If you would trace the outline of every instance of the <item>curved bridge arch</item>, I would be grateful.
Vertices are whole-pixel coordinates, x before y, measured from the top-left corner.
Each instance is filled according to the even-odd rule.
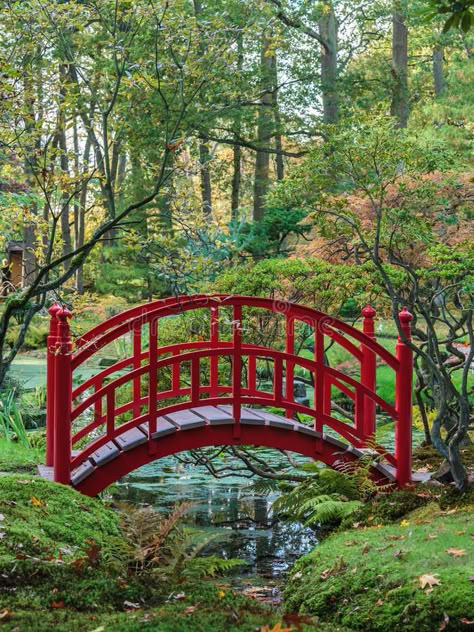
[[[92,329],[72,343],[68,323],[71,313],[55,304],[50,310],[51,325],[48,341],[47,428],[47,466],[54,466],[54,477],[57,482],[74,485],[86,494],[94,494],[133,469],[166,455],[204,446],[250,444],[294,451],[322,461],[334,468],[342,461],[358,459],[368,449],[383,456],[384,464],[374,462],[372,470],[374,479],[388,481],[395,476],[399,485],[405,484],[411,477],[411,400],[412,358],[410,348],[399,338],[395,357],[375,341],[373,309],[367,306],[363,311],[363,331],[314,309],[291,303],[261,298],[225,295],[170,297],[125,311]],[[87,359],[125,338],[130,343],[130,354],[73,387],[73,373],[82,370]],[[195,313],[200,313],[199,328],[208,330],[205,335],[189,335],[183,342],[160,345],[162,324],[175,322],[177,315],[186,318]],[[284,330],[284,350],[248,340],[248,329],[261,319],[267,324],[274,317],[279,328]],[[325,364],[325,344],[330,340],[351,354],[359,368],[359,380]],[[395,454],[374,443],[376,407],[394,420],[396,433]],[[376,362],[382,362],[394,371],[396,386],[395,407],[376,394]],[[295,399],[294,388],[295,367],[299,367],[313,377],[314,406]],[[355,423],[348,423],[335,415],[331,403],[331,392],[334,388],[353,401]],[[314,355],[310,359],[295,351],[295,333],[304,326],[314,342]],[[258,382],[258,371],[263,362],[271,366],[271,392],[264,390]],[[405,310],[400,317],[405,336],[409,339],[411,315]],[[296,412],[313,420],[310,426],[295,421]],[[279,410],[279,414],[266,412],[269,407]]]

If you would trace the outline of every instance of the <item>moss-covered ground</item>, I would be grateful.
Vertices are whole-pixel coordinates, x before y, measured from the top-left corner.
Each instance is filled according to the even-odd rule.
[[[365,507],[345,529],[328,537],[314,551],[300,559],[292,570],[286,587],[284,606],[287,611],[317,615],[322,622],[346,626],[352,630],[381,631],[397,630],[423,632],[442,630],[470,630],[474,624],[474,542],[472,497],[461,497],[456,505],[454,496],[444,493],[438,498],[425,490],[413,493],[396,493]]]
[[[40,450],[26,450],[15,443],[0,442],[0,472],[11,472],[0,476],[0,628],[17,632],[36,630],[132,631],[143,628],[164,632],[221,631],[317,630],[329,632],[412,630],[418,632],[474,629],[474,531],[473,526],[474,490],[461,497],[450,487],[425,487],[381,496],[364,505],[310,554],[302,558],[289,573],[284,594],[283,612],[233,590],[225,579],[189,581],[173,586],[151,581],[149,576],[132,573],[118,514],[102,500],[85,497],[69,488],[32,476],[35,462],[41,461]]]
[[[150,576],[140,577],[130,572],[117,513],[103,504],[102,500],[85,497],[70,488],[21,473],[0,476],[0,628],[14,631],[65,631],[131,631],[143,628],[164,632],[199,631],[205,632],[271,630],[280,623],[285,628],[280,614],[266,605],[247,597],[216,581],[184,582],[176,586],[164,586],[154,582]],[[321,629],[329,631],[344,629],[325,626]],[[301,629],[314,629],[311,621]]]

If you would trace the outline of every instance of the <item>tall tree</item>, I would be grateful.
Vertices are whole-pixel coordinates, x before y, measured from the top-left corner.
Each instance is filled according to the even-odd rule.
[[[273,83],[274,75],[274,54],[271,49],[272,43],[272,38],[270,33],[266,31],[262,34],[261,40],[260,63],[260,76],[261,94],[257,122],[257,144],[258,148],[256,152],[255,165],[253,211],[253,221],[263,220],[265,208],[265,198],[270,184],[269,173],[270,155],[266,148],[272,135],[273,123],[272,111],[274,87]]]
[[[408,122],[409,114],[408,70],[408,29],[406,24],[407,12],[407,4],[406,0],[395,0],[392,11],[392,90],[391,113],[397,120],[397,124],[399,128],[405,128]]]

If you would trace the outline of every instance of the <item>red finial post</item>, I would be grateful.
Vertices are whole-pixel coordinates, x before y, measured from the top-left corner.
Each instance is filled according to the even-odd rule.
[[[51,467],[54,462],[54,392],[55,376],[54,372],[55,366],[55,353],[58,331],[58,325],[57,312],[61,309],[57,302],[54,302],[48,310],[50,317],[50,323],[49,332],[47,340],[47,373],[46,396],[46,455],[45,462],[46,466]]]
[[[396,384],[395,405],[398,415],[395,430],[395,454],[397,461],[397,479],[399,487],[402,487],[411,480],[412,468],[412,390],[413,368],[413,354],[411,348],[405,343],[411,340],[411,323],[413,316],[405,306],[399,314],[399,323],[404,336],[398,335],[396,347],[396,356],[400,364],[396,376]]]
[[[71,367],[72,347],[68,320],[72,315],[64,304],[57,312],[58,326],[56,344],[54,354],[55,365],[54,373],[54,480],[59,483],[69,484],[70,480],[71,445],[71,417],[72,395],[72,371]]]
[[[362,399],[363,403],[363,411],[356,411],[356,427],[360,428],[360,423],[362,426],[362,432],[365,440],[373,439],[375,435],[375,411],[376,409],[374,400],[367,396]],[[361,383],[371,391],[375,393],[376,385],[376,356],[374,352],[365,345],[361,345],[362,358],[361,365]],[[375,340],[375,335],[374,320],[376,315],[376,311],[371,305],[367,304],[361,311],[363,318],[363,332],[370,338]]]

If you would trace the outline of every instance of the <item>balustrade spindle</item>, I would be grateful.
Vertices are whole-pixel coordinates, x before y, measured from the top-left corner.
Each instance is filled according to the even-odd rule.
[[[242,358],[241,354],[242,332],[242,309],[240,305],[235,305],[233,308],[232,333],[232,344],[233,348],[232,365],[232,378],[233,416],[235,421],[234,426],[234,438],[240,438],[241,400],[241,376]]]
[[[217,306],[211,306],[210,311],[210,345],[211,349],[217,349],[219,342],[219,311]],[[218,397],[218,386],[219,382],[218,373],[218,356],[214,356],[210,358],[210,397]]]
[[[289,403],[294,401],[294,363],[288,360],[286,363],[286,370],[285,374],[286,384],[286,399]],[[295,319],[290,316],[286,316],[286,334],[285,349],[286,353],[293,355],[294,353],[294,344],[295,334],[294,330],[295,326]],[[285,413],[287,418],[293,418],[294,414],[294,409],[288,408]]]

